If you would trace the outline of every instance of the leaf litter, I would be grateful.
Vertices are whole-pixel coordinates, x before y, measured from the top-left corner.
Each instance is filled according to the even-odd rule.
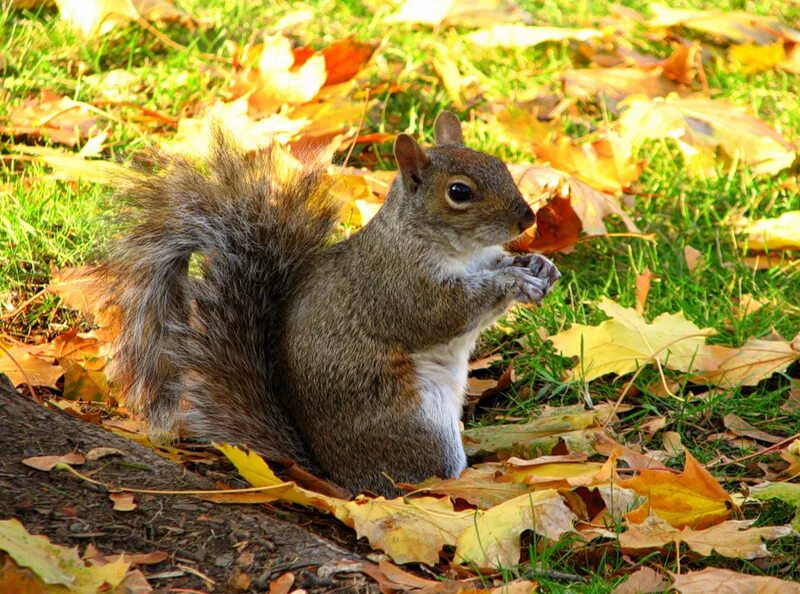
[[[752,520],[729,519],[738,509],[733,497],[684,449],[685,469],[679,473],[662,464],[665,452],[616,442],[614,408],[553,407],[527,419],[463,432],[469,455],[480,462],[458,478],[404,486],[409,494],[392,500],[318,493],[280,477],[254,453],[219,445],[246,480],[264,491],[208,497],[221,503],[282,501],[316,508],[332,514],[398,563],[438,565],[445,561],[490,569],[524,563],[531,532],[552,542],[566,535],[578,538],[586,526],[617,540],[624,551],[669,551],[682,545],[697,554],[756,560],[768,554],[765,541],[790,536],[788,526],[753,527]],[[517,147],[536,158],[536,163],[511,163],[511,171],[538,212],[538,228],[514,246],[523,251],[564,252],[584,237],[607,235],[607,217],[614,214],[631,234],[639,231],[619,196],[633,188],[644,169],[636,150],[654,140],[674,141],[694,174],[711,176],[730,166],[747,166],[754,175],[773,175],[794,164],[796,145],[742,106],[706,96],[701,43],[674,43],[667,59],[640,54],[620,43],[607,54],[613,31],[630,31],[620,14],[655,31],[683,29],[711,36],[719,44],[735,44],[729,54],[750,71],[780,68],[790,71],[800,34],[774,18],[738,12],[678,10],[652,4],[649,22],[634,12],[618,11],[611,29],[532,27],[530,15],[508,2],[409,2],[385,20],[417,27],[481,27],[465,36],[475,46],[523,47],[558,42],[591,57],[594,67],[568,69],[563,75],[564,91],[575,96],[556,114],[540,120],[539,109],[520,104],[478,114],[497,125]],[[276,27],[250,47],[231,46],[231,61],[216,70],[227,82],[207,101],[208,115],[180,117],[165,128],[151,128],[175,152],[189,153],[204,145],[210,119],[219,118],[252,150],[275,140],[289,147],[312,143],[332,156],[359,139],[358,121],[372,106],[362,77],[380,44],[356,42],[351,36],[318,49],[293,43],[284,27]],[[607,373],[628,376],[647,364],[684,374],[688,382],[734,388],[755,385],[798,361],[798,343],[778,336],[746,337],[741,347],[705,343],[717,330],[697,326],[682,313],[661,313],[648,322],[645,289],[635,311],[606,299],[598,305],[611,319],[596,326],[577,324],[549,338],[556,351],[579,362],[563,379],[588,384]],[[78,409],[90,400],[116,407],[113,391],[103,377],[115,329],[82,280],[82,272],[54,271],[50,290],[70,306],[92,317],[100,328],[88,334],[70,330],[49,344],[8,343],[0,354],[0,369],[16,384],[49,387],[76,401]],[[114,121],[96,107],[47,91],[10,109],[1,130],[17,140],[58,143],[67,149],[19,145],[14,152],[41,161],[64,179],[108,184],[119,171],[117,163],[96,159],[114,133]],[[144,11],[139,3],[98,3],[96,12],[77,19],[68,2],[60,2],[61,15],[90,37],[102,36],[121,23],[141,18],[193,24],[193,20],[165,0]],[[333,166],[329,172],[353,211],[349,221],[356,227],[367,223],[384,199],[393,173]],[[667,583],[680,592],[707,591],[730,584],[764,590],[794,587],[786,581],[711,568],[672,575],[634,573],[630,579]],[[742,246],[751,251],[797,250],[795,211],[778,218],[741,224]],[[460,64],[441,43],[435,69],[454,104],[473,105],[481,85],[464,85]],[[558,120],[577,122],[576,102],[605,104],[616,116],[585,137],[568,136]],[[88,567],[70,560],[78,579],[59,572],[57,551],[54,566],[38,568],[51,579],[115,582],[126,574],[118,560]],[[792,466],[794,445],[741,421],[725,417],[731,433],[787,447],[777,450]],[[752,500],[779,499],[800,510],[794,483],[766,483],[749,489]],[[382,580],[423,590],[433,585],[384,561],[378,569],[361,567]],[[193,454],[170,446],[155,446],[137,430],[125,433],[181,464]],[[43,472],[57,464],[78,464],[79,452],[34,461]],[[29,538],[8,525],[2,550],[14,549]],[[593,522],[605,514],[619,519],[618,532],[609,532]],[[703,270],[701,252],[686,252],[687,267]],[[497,380],[480,376],[472,385],[492,389]],[[136,503],[127,495],[114,504],[130,511]],[[521,579],[508,585],[530,590],[536,585]],[[390,125],[383,141],[402,130]]]

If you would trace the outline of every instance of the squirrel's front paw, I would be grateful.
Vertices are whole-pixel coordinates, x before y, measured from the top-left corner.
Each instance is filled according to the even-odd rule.
[[[530,254],[526,267],[536,277],[546,281],[547,285],[546,293],[549,293],[557,280],[561,277],[561,273],[553,263],[547,258],[538,254]]]
[[[526,267],[510,267],[503,270],[502,275],[509,281],[509,292],[511,297],[518,302],[540,304],[549,291],[552,284],[546,280],[534,275],[530,269]]]

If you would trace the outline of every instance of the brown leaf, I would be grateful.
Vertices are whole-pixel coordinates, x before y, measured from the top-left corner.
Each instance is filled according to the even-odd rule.
[[[664,592],[668,583],[668,578],[665,576],[648,567],[642,567],[630,575],[627,580],[618,586],[613,590],[612,594],[649,594],[659,592]]]
[[[707,594],[711,592],[724,592],[728,594],[800,594],[800,584],[783,580],[773,577],[748,575],[725,569],[713,568],[707,568],[701,571],[691,571],[685,574],[677,575],[673,574],[674,580],[672,587],[681,594]]]
[[[38,470],[49,472],[58,464],[81,465],[85,463],[85,459],[84,455],[77,452],[71,452],[64,455],[36,456],[23,459],[21,463]]]
[[[684,249],[684,257],[686,261],[688,270],[692,273],[699,265],[701,268],[704,263],[704,258],[701,252],[691,246],[686,246]]]
[[[665,76],[663,67],[658,67],[647,70],[635,68],[616,67],[614,68],[599,68],[567,70],[562,76],[566,94],[581,99],[593,99],[597,97],[603,98],[611,110],[616,112],[618,103],[629,96],[641,94],[651,98],[667,96],[671,93],[678,93],[682,91],[680,86]]]
[[[295,581],[295,577],[293,573],[287,572],[271,582],[269,586],[269,594],[289,594]]]
[[[783,441],[784,437],[775,436],[760,430],[754,427],[735,414],[731,413],[725,415],[723,419],[725,427],[737,435],[750,437],[757,440],[769,443],[778,443]]]
[[[497,477],[501,474],[503,467],[496,463],[486,463],[467,468],[458,477],[449,479],[431,478],[415,486],[417,489],[439,494],[447,495],[455,499],[461,499],[481,509],[489,509],[524,493],[529,490],[527,486],[519,483],[511,482],[498,482]]]
[[[627,530],[619,535],[620,546],[626,551],[659,549],[670,543],[677,545],[682,542],[694,551],[704,556],[708,556],[715,552],[728,558],[753,559],[770,556],[763,540],[780,538],[792,534],[792,529],[788,526],[773,526],[750,528],[754,520],[729,520],[708,528],[699,530],[688,528],[678,529],[656,516],[651,515],[643,523],[631,525]]]
[[[137,505],[134,501],[134,493],[110,493],[109,496],[113,503],[113,509],[116,511],[120,511],[124,512],[136,510]]]
[[[721,387],[752,386],[776,373],[787,369],[791,364],[800,359],[800,340],[789,342],[778,335],[774,334],[762,339],[751,337],[742,347],[734,348],[717,345],[703,345],[699,351],[692,367],[692,381]]]
[[[637,277],[635,282],[636,288],[636,311],[641,314],[645,311],[645,304],[651,288],[651,280],[656,276],[650,271],[648,267],[646,267]]]
[[[55,143],[73,147],[83,140],[91,137],[98,133],[97,121],[94,114],[90,111],[88,105],[49,91],[43,91],[38,98],[28,98],[22,101],[22,106],[8,109],[7,124],[0,126],[0,133],[9,135],[13,137],[23,135],[46,138]]]
[[[0,373],[7,375],[14,386],[29,384],[35,386],[42,386],[57,388],[56,382],[64,374],[65,369],[56,363],[54,359],[49,353],[47,347],[27,345],[19,345],[7,347],[0,343]]]

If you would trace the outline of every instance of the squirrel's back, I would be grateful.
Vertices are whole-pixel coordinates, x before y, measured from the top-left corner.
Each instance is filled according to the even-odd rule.
[[[126,178],[118,195],[123,204],[123,233],[98,271],[104,285],[111,287],[109,298],[118,307],[120,327],[112,374],[132,408],[146,412],[152,431],[169,433],[184,400],[189,408],[181,416],[193,434],[206,439],[247,443],[268,456],[288,456],[304,464],[314,464],[272,380],[285,307],[299,281],[303,267],[315,258],[337,220],[338,204],[331,198],[324,173],[315,167],[291,168],[282,163],[277,148],[250,155],[216,130],[208,159],[200,162],[161,153],[152,153],[148,168]]]

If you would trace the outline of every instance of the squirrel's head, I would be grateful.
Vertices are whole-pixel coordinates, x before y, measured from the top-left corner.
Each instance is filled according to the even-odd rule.
[[[413,218],[417,224],[427,225],[459,251],[470,251],[477,248],[501,244],[511,240],[523,232],[535,222],[535,215],[522,196],[504,163],[498,158],[464,147],[460,121],[454,114],[443,110],[434,123],[436,146],[424,150],[409,134],[400,134],[395,141],[394,150],[400,174],[398,183],[402,184],[404,206],[414,210]]]

